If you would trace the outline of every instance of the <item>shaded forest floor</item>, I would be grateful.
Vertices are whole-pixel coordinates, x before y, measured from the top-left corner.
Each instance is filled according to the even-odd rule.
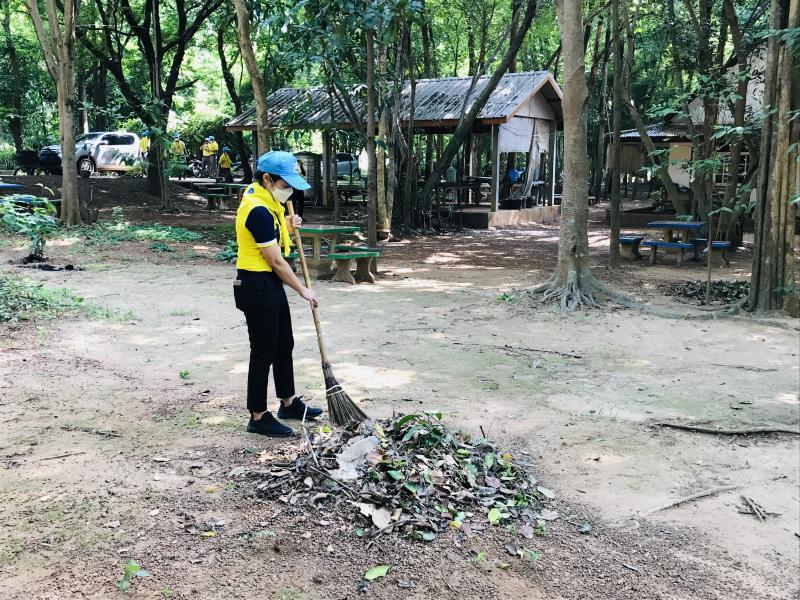
[[[465,538],[452,531],[427,544],[382,535],[372,544],[353,535],[357,524],[323,510],[257,499],[252,484],[234,475],[236,467],[260,467],[259,457],[281,443],[245,434],[244,388],[247,366],[247,330],[231,299],[232,266],[211,258],[231,234],[233,214],[203,212],[200,199],[185,197],[179,214],[164,215],[147,206],[125,206],[127,220],[186,226],[201,233],[201,241],[168,243],[171,252],[143,242],[101,243],[65,235],[47,246],[52,265],[73,264],[85,270],[45,272],[18,266],[25,244],[18,238],[0,237],[0,271],[25,275],[48,286],[67,288],[107,310],[0,326],[0,503],[3,507],[0,566],[4,598],[274,598],[278,599],[377,598],[507,599],[613,598],[758,599],[795,597],[799,590],[798,437],[721,437],[657,428],[654,422],[669,420],[730,426],[798,424],[798,322],[786,319],[666,320],[610,306],[566,317],[513,291],[543,280],[555,264],[558,226],[554,224],[406,239],[386,246],[378,284],[354,286],[320,281],[321,313],[338,379],[376,417],[422,409],[441,410],[452,427],[486,434],[515,455],[530,458],[534,474],[554,492],[559,518],[549,523],[547,534],[526,542],[542,554],[534,563],[509,557],[503,545],[518,534],[494,527]],[[669,283],[704,279],[704,267],[626,263],[614,274],[604,267],[608,232],[593,221],[590,237],[599,278],[646,301],[680,311],[695,309],[664,293]],[[322,389],[312,323],[304,306],[291,296],[296,341],[295,362],[298,387],[313,397]],[[729,484],[743,487],[642,518],[640,513],[701,490]],[[132,558],[150,573],[125,596],[116,590],[124,564]],[[744,280],[750,271],[746,251],[715,273],[715,279]],[[226,521],[215,537],[190,536],[183,525],[212,519]],[[778,515],[762,523],[742,511],[741,493]],[[378,563],[392,566],[386,578],[357,591],[365,571]],[[310,209],[307,220],[323,220],[326,214]],[[578,533],[577,523],[593,526],[589,534]]]

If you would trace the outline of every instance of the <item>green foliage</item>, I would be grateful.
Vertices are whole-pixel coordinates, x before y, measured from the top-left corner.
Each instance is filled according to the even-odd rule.
[[[42,318],[51,319],[66,311],[80,308],[83,299],[62,288],[52,289],[46,288],[29,280],[9,275],[0,275],[0,322],[16,322]]]
[[[9,231],[27,236],[30,240],[29,251],[32,256],[43,259],[45,245],[48,238],[58,227],[55,206],[47,199],[30,196],[12,195],[0,198],[0,216],[3,226]],[[26,210],[24,204],[19,204],[14,201],[23,199],[28,202],[27,206],[31,206],[31,210]]]
[[[229,240],[224,248],[219,252],[215,256],[216,260],[232,263],[236,262],[238,254],[238,243],[234,240]]]
[[[129,591],[131,587],[131,582],[136,578],[145,578],[151,575],[145,570],[141,569],[140,565],[134,560],[130,560],[123,568],[122,576],[118,583],[118,587],[120,591],[125,592]]]
[[[179,377],[183,380],[187,380],[189,377],[190,373],[189,371],[184,369],[184,370],[179,371]]]
[[[166,242],[180,243],[197,241],[203,238],[201,234],[182,228],[157,224],[147,225],[134,225],[124,219],[122,209],[115,206],[112,210],[112,222],[99,222],[90,226],[84,226],[76,231],[91,244],[115,244],[125,241],[148,240],[154,241],[149,248],[158,251],[167,252],[175,250],[166,245]]]

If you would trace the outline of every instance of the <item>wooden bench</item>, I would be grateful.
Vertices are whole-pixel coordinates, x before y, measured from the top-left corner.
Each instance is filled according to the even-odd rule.
[[[619,236],[620,251],[620,255],[631,260],[641,260],[643,257],[639,251],[639,246],[643,239],[643,236]]]
[[[650,264],[656,264],[657,251],[660,247],[666,251],[675,251],[677,258],[677,264],[680,265],[683,263],[685,251],[694,249],[694,245],[689,243],[648,240],[641,243],[641,246],[651,248]]]
[[[720,259],[724,262],[726,266],[730,264],[727,253],[731,245],[730,241],[712,241],[712,262],[716,264],[720,264]],[[708,246],[708,238],[693,238],[689,240],[694,245],[694,260],[700,260],[700,255]]]
[[[353,284],[357,281],[374,283],[375,279],[371,269],[371,262],[380,255],[380,252],[367,250],[363,251],[348,251],[328,253],[328,258],[336,261],[336,273],[334,276],[334,281]],[[351,261],[356,260],[356,266],[355,279],[351,273]]]

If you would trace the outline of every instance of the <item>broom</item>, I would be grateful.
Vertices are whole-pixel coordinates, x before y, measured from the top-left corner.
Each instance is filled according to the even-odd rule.
[[[327,356],[326,348],[316,307],[312,306],[312,314],[316,330],[321,359],[326,392],[328,410],[331,421],[336,425],[343,426],[357,425],[369,417],[353,401],[339,383],[333,373],[332,368]],[[311,284],[300,232],[295,228],[296,244],[306,287],[311,288]],[[293,203],[289,199],[286,203],[290,221],[294,214]]]

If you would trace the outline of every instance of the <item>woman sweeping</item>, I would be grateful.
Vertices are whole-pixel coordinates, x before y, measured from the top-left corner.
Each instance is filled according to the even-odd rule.
[[[292,354],[294,344],[289,306],[284,288],[285,283],[316,308],[317,300],[315,293],[303,285],[284,258],[289,253],[291,245],[289,227],[299,227],[303,219],[295,215],[290,225],[285,218],[285,203],[295,190],[305,190],[311,186],[298,173],[297,159],[289,152],[271,151],[258,158],[253,184],[245,190],[237,214],[235,226],[238,246],[237,277],[234,283],[235,306],[245,314],[250,344],[250,356],[247,389],[247,407],[251,415],[246,431],[273,437],[293,436],[293,430],[279,422],[267,409],[268,376],[271,368],[280,405],[277,415],[280,419],[312,418],[322,414],[321,408],[306,407],[301,396],[295,395]]]

